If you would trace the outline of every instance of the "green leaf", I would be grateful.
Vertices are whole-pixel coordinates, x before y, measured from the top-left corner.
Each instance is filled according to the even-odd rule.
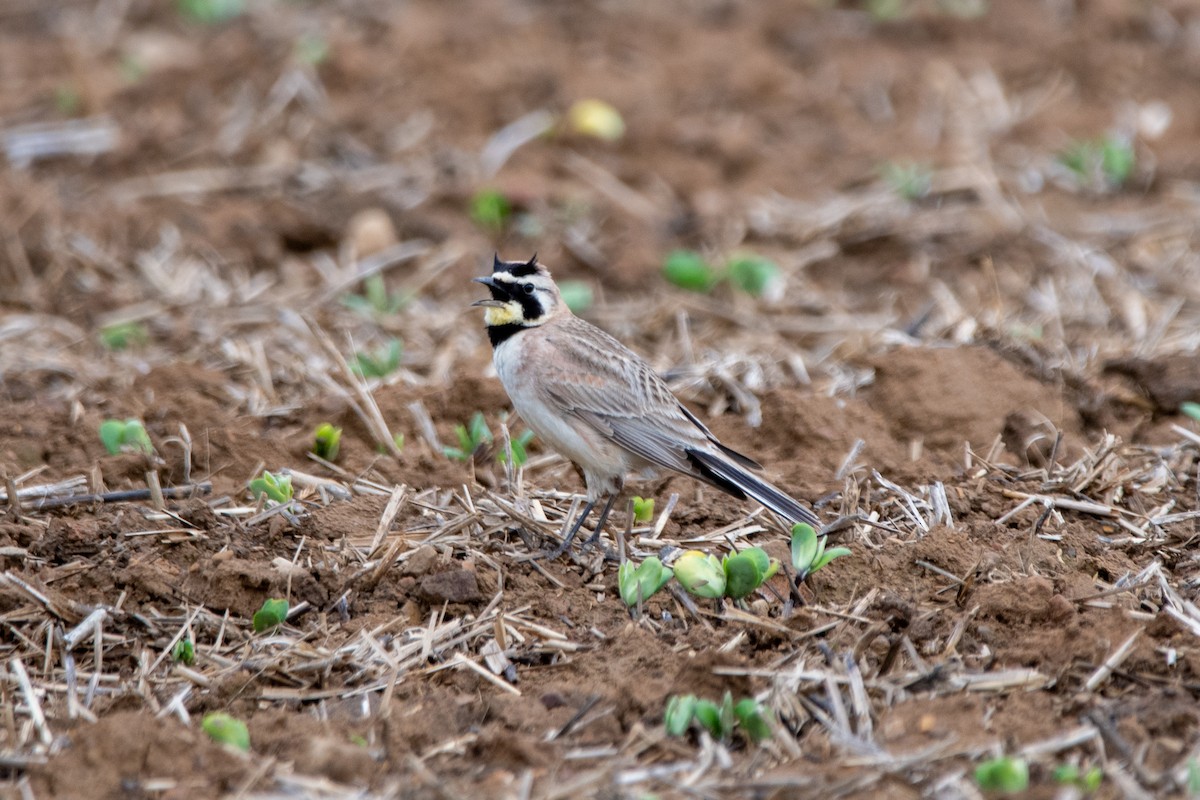
[[[494,233],[502,232],[512,214],[512,204],[505,195],[495,189],[485,189],[476,193],[470,203],[469,215],[472,220],[481,227]]]
[[[1200,421],[1200,403],[1186,401],[1180,404],[1179,409],[1181,413],[1195,420]]]
[[[286,599],[267,599],[263,604],[254,614],[252,620],[254,631],[259,633],[281,625],[286,619],[289,609],[289,605]]]
[[[250,481],[249,488],[256,499],[264,495],[269,499],[279,504],[289,502],[293,497],[293,489],[290,475],[276,475],[268,471],[264,471],[261,476]]]
[[[248,729],[245,723],[224,712],[216,712],[205,715],[201,724],[202,729],[217,743],[235,748],[245,752],[250,751],[250,741]]]
[[[653,498],[643,498],[639,496],[634,496],[633,501],[634,519],[635,523],[642,524],[649,522],[654,517],[655,502]]]
[[[762,707],[752,698],[744,698],[735,705],[734,713],[742,729],[750,739],[756,742],[764,741],[772,737],[771,726],[767,723]]]
[[[534,439],[534,433],[528,429],[515,437],[510,437],[509,441],[511,454],[511,459],[516,466],[523,466],[527,459],[527,455],[526,446]],[[497,454],[497,462],[506,463],[510,460],[510,452],[502,451]]]
[[[109,454],[114,455],[120,453],[123,440],[123,436],[126,423],[120,420],[108,419],[101,424],[99,430],[99,436],[106,449]]]
[[[322,423],[316,428],[312,452],[319,457],[330,462],[334,461],[339,453],[342,428],[336,427],[329,423]]]
[[[726,581],[725,592],[726,596],[735,599],[740,599],[751,593],[762,584],[762,573],[755,558],[744,553],[740,553],[725,558],[722,563]]]
[[[669,698],[664,716],[664,723],[667,734],[673,736],[681,736],[686,732],[693,718],[698,700],[695,695],[675,695]]]
[[[663,272],[668,281],[682,288],[698,292],[708,292],[720,281],[719,277],[701,255],[695,252],[678,250],[669,254],[664,263]]]
[[[797,523],[793,526],[791,541],[791,552],[792,564],[797,573],[807,574],[811,570],[811,566],[817,557],[820,544],[815,529],[807,523]]]
[[[634,569],[632,562],[626,561],[619,567],[618,576],[620,594],[626,605],[632,607],[637,605],[639,600],[644,602],[669,582],[674,574],[672,570],[663,566],[661,560],[654,555],[646,559]]]
[[[722,725],[720,708],[715,702],[708,700],[697,700],[694,707],[694,718],[715,738],[722,741],[725,737],[725,731]]]
[[[589,285],[581,281],[564,281],[559,284],[560,295],[569,309],[576,314],[580,314],[592,306],[594,299],[593,291]]]
[[[764,295],[774,285],[781,281],[779,269],[775,263],[767,259],[756,256],[743,256],[730,261],[727,266],[727,272],[732,283],[743,291],[756,297]]]
[[[402,343],[397,339],[392,338],[384,347],[376,349],[370,353],[358,352],[350,365],[353,372],[360,377],[369,378],[383,378],[389,375],[399,367],[402,355]]]
[[[176,642],[171,652],[171,657],[173,661],[189,666],[193,664],[195,660],[195,655],[194,644],[190,638],[185,637]]]
[[[814,572],[822,568],[836,558],[851,554],[851,550],[844,547],[835,547],[823,551],[812,567],[811,572]]]
[[[896,162],[888,161],[881,169],[881,173],[884,180],[898,196],[910,202],[918,200],[927,195],[932,188],[932,172],[927,166],[911,162]]]
[[[996,791],[1004,793],[1015,793],[1024,791],[1028,788],[1029,780],[1028,764],[1021,758],[1009,757],[1001,757],[980,764],[975,770],[975,781],[980,788],[989,791]]]
[[[126,450],[151,454],[154,449],[145,427],[139,420],[131,419],[124,421],[110,419],[103,422],[99,429],[99,436],[107,451],[111,454],[117,454]]]
[[[699,551],[687,551],[674,562],[674,575],[688,592],[700,597],[711,599],[722,597],[725,593],[726,579],[722,564],[716,557]]]
[[[737,720],[735,712],[735,708],[731,692],[727,690],[724,695],[720,707],[720,719],[722,730],[726,739],[731,736],[735,727]]]
[[[149,333],[146,324],[136,321],[114,323],[102,329],[100,333],[100,341],[107,349],[115,351],[123,350],[133,346],[145,345],[149,340]]]

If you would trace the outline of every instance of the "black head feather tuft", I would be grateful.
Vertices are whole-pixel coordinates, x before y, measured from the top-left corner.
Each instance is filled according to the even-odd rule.
[[[506,265],[510,274],[517,278],[533,276],[538,273],[539,269],[536,252],[533,257],[527,262],[523,263],[511,263]]]

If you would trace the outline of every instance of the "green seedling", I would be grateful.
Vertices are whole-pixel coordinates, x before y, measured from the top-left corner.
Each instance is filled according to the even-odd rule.
[[[248,729],[245,723],[224,712],[216,712],[205,715],[200,726],[214,742],[246,752],[250,751],[250,741]]]
[[[791,560],[796,573],[796,583],[802,583],[809,576],[837,558],[851,553],[850,549],[843,547],[826,548],[826,537],[818,537],[812,526],[805,523],[798,523],[792,528],[791,547]]]
[[[732,259],[728,262],[726,270],[730,280],[736,287],[753,296],[760,297],[768,293],[781,282],[780,270],[774,262],[758,256],[748,255]]]
[[[754,742],[761,742],[771,738],[772,732],[764,711],[760,704],[752,698],[744,698],[734,706],[734,715],[744,733]]]
[[[767,713],[754,698],[744,698],[735,704],[731,693],[727,691],[720,703],[697,698],[693,695],[676,695],[669,698],[664,716],[664,727],[669,735],[680,736],[686,733],[693,720],[718,740],[729,741],[738,727],[750,741],[760,742],[770,738],[773,734],[767,718]]]
[[[695,695],[674,695],[668,699],[664,716],[664,723],[666,731],[670,736],[682,736],[690,726],[695,714],[695,708],[698,701]]]
[[[148,329],[144,323],[136,321],[113,323],[101,329],[99,336],[102,345],[109,350],[118,351],[146,344],[149,340]]]
[[[575,102],[569,109],[567,115],[567,128],[572,133],[612,142],[619,140],[625,132],[625,124],[619,112],[609,103],[595,99],[586,99]]]
[[[285,621],[289,610],[288,600],[275,598],[266,600],[254,614],[252,620],[254,631],[258,633],[278,627]]]
[[[677,250],[669,254],[663,263],[663,273],[667,280],[678,287],[693,291],[705,293],[710,291],[719,283],[721,278],[699,253],[692,251]]]
[[[1060,784],[1073,785],[1085,793],[1093,793],[1099,789],[1103,779],[1103,772],[1100,767],[1094,766],[1082,772],[1078,766],[1071,764],[1064,764],[1055,768],[1053,775],[1054,781]]]
[[[563,281],[559,286],[560,294],[563,300],[571,311],[576,314],[580,314],[592,306],[594,299],[593,291],[587,283],[580,281]]]
[[[633,510],[635,523],[642,524],[648,523],[653,519],[655,507],[655,500],[652,498],[644,498],[636,495],[633,499]]]
[[[494,233],[499,233],[505,228],[513,213],[512,203],[504,194],[497,190],[491,189],[483,189],[476,193],[471,200],[469,211],[470,218],[479,226]]]
[[[528,429],[517,436],[509,438],[509,448],[501,450],[497,455],[497,461],[501,463],[507,463],[511,460],[514,465],[519,467],[524,465],[527,460],[527,445],[534,439],[534,433]]]
[[[1027,790],[1029,783],[1029,775],[1028,766],[1024,759],[1012,757],[1000,757],[980,764],[975,771],[975,782],[982,789],[986,791],[995,791],[1003,793],[1017,793]]]
[[[716,557],[701,551],[692,550],[684,553],[673,564],[675,576],[688,592],[702,598],[713,599],[724,596],[726,589],[726,576],[722,564]]]
[[[494,438],[492,433],[487,425],[482,412],[475,412],[467,425],[455,425],[455,433],[459,442],[459,447],[444,447],[443,451],[446,456],[454,460],[467,461],[484,445],[493,442]]]
[[[342,433],[342,428],[336,427],[329,423],[320,423],[315,432],[312,452],[321,459],[332,462],[336,459],[340,449],[340,440]]]
[[[195,22],[212,25],[221,23],[235,18],[244,12],[244,0],[176,0],[177,7],[182,15]]]
[[[741,599],[757,589],[778,571],[780,565],[778,561],[770,558],[762,548],[752,547],[722,559],[722,567],[725,574],[725,595],[736,600]]]
[[[899,162],[889,161],[882,166],[880,170],[882,178],[897,195],[906,200],[912,202],[920,199],[928,195],[932,187],[932,171],[928,166],[914,162],[904,161]]]
[[[1116,136],[1108,135],[1100,139],[1075,142],[1059,155],[1059,162],[1069,170],[1082,187],[1098,191],[1109,191],[1121,188],[1132,175],[1136,161],[1135,152],[1132,143]]]
[[[351,368],[356,375],[365,378],[383,378],[395,371],[400,365],[402,350],[402,345],[399,340],[392,338],[387,345],[370,353],[357,352],[351,364]]]
[[[1179,409],[1181,413],[1196,421],[1200,421],[1200,403],[1186,401],[1181,403]]]
[[[123,421],[114,419],[107,419],[101,424],[99,430],[99,436],[108,453],[113,455],[123,452],[139,452],[147,454],[153,453],[154,449],[145,427],[139,420],[131,419]]]
[[[886,22],[900,19],[908,14],[907,0],[865,0],[864,5],[869,15],[877,22]]]
[[[627,606],[633,607],[647,600],[669,582],[674,575],[673,570],[664,566],[658,557],[652,555],[635,568],[631,561],[623,562],[619,568],[618,581],[621,598]]]
[[[260,476],[250,481],[249,488],[256,499],[265,495],[267,499],[279,504],[287,503],[292,500],[294,494],[290,475],[277,475],[265,470]]]
[[[1188,759],[1186,775],[1186,781],[1188,796],[1193,798],[1200,797],[1200,762],[1194,757]]]
[[[365,316],[383,317],[397,313],[407,302],[407,297],[397,292],[389,292],[384,277],[378,273],[374,273],[363,280],[362,289],[362,294],[352,294],[342,298],[343,305]]]
[[[171,657],[173,661],[189,666],[193,664],[195,660],[195,653],[194,644],[189,637],[185,637],[176,642],[171,652]]]

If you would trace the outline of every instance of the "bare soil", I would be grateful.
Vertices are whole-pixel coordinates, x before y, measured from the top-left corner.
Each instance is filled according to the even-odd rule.
[[[993,3],[903,3],[899,18],[873,16],[866,3],[298,3],[252,0],[231,20],[205,25],[166,2],[12,2],[0,10],[0,487],[0,797],[979,797],[974,767],[1001,754],[1030,763],[1030,797],[1066,797],[1051,775],[1062,763],[1103,769],[1098,797],[1185,797],[1200,773],[1200,620],[1195,540],[1200,528],[1200,422],[1184,412],[1200,399],[1200,9],[1183,0]],[[768,477],[842,527],[830,537],[853,552],[810,577],[794,602],[782,574],[740,610],[662,592],[637,616],[620,602],[615,567],[595,553],[541,562],[582,486],[572,467],[533,442],[527,467],[510,476],[489,446],[464,463],[443,454],[471,414],[522,431],[494,374],[471,283],[497,252],[511,259],[537,253],[559,279],[586,282],[597,299],[584,315],[645,354],[722,440],[765,464]],[[604,545],[625,529],[632,557],[758,545],[786,560],[787,534],[770,515],[684,478],[630,481],[658,504],[654,523],[635,527],[620,507]],[[672,694],[718,698],[756,696],[774,720],[770,742],[666,736],[661,717]],[[705,296],[671,286],[659,265],[676,248],[697,249],[717,263],[748,250],[775,260],[783,278],[778,296],[752,297],[724,283]],[[591,96],[613,104],[628,126],[619,142],[596,141],[554,126],[495,163],[496,132],[535,111],[558,115]],[[1136,166],[1121,187],[1082,186],[1057,157],[1073,143],[1109,135],[1131,144]],[[116,131],[102,151],[22,159],[17,145],[87,123]],[[96,432],[106,418],[143,420],[156,452],[108,455]],[[246,488],[262,470],[292,470],[299,506],[271,514]],[[404,342],[401,367],[381,379],[353,380],[345,361],[394,339]],[[250,755],[212,743],[199,721],[220,710],[248,723]],[[368,315],[343,303],[373,269],[404,304]],[[517,214],[499,231],[471,220],[470,199],[483,188],[504,192]],[[51,504],[62,497],[146,489],[206,486],[180,499]],[[909,200],[880,174],[885,164],[923,164],[930,190]],[[295,612],[281,628],[255,633],[250,619],[266,599],[283,597]],[[313,430],[325,421],[345,430],[333,465],[310,458]],[[128,321],[145,340],[114,348],[102,334]],[[170,655],[180,637],[196,645],[190,667]]]

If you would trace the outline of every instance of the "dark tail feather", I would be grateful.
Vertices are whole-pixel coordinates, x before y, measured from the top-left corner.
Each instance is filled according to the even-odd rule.
[[[820,531],[821,523],[814,513],[777,488],[720,455],[706,451],[689,449],[687,453],[689,459],[705,479],[724,491],[738,498],[750,497],[790,522],[805,522]]]

